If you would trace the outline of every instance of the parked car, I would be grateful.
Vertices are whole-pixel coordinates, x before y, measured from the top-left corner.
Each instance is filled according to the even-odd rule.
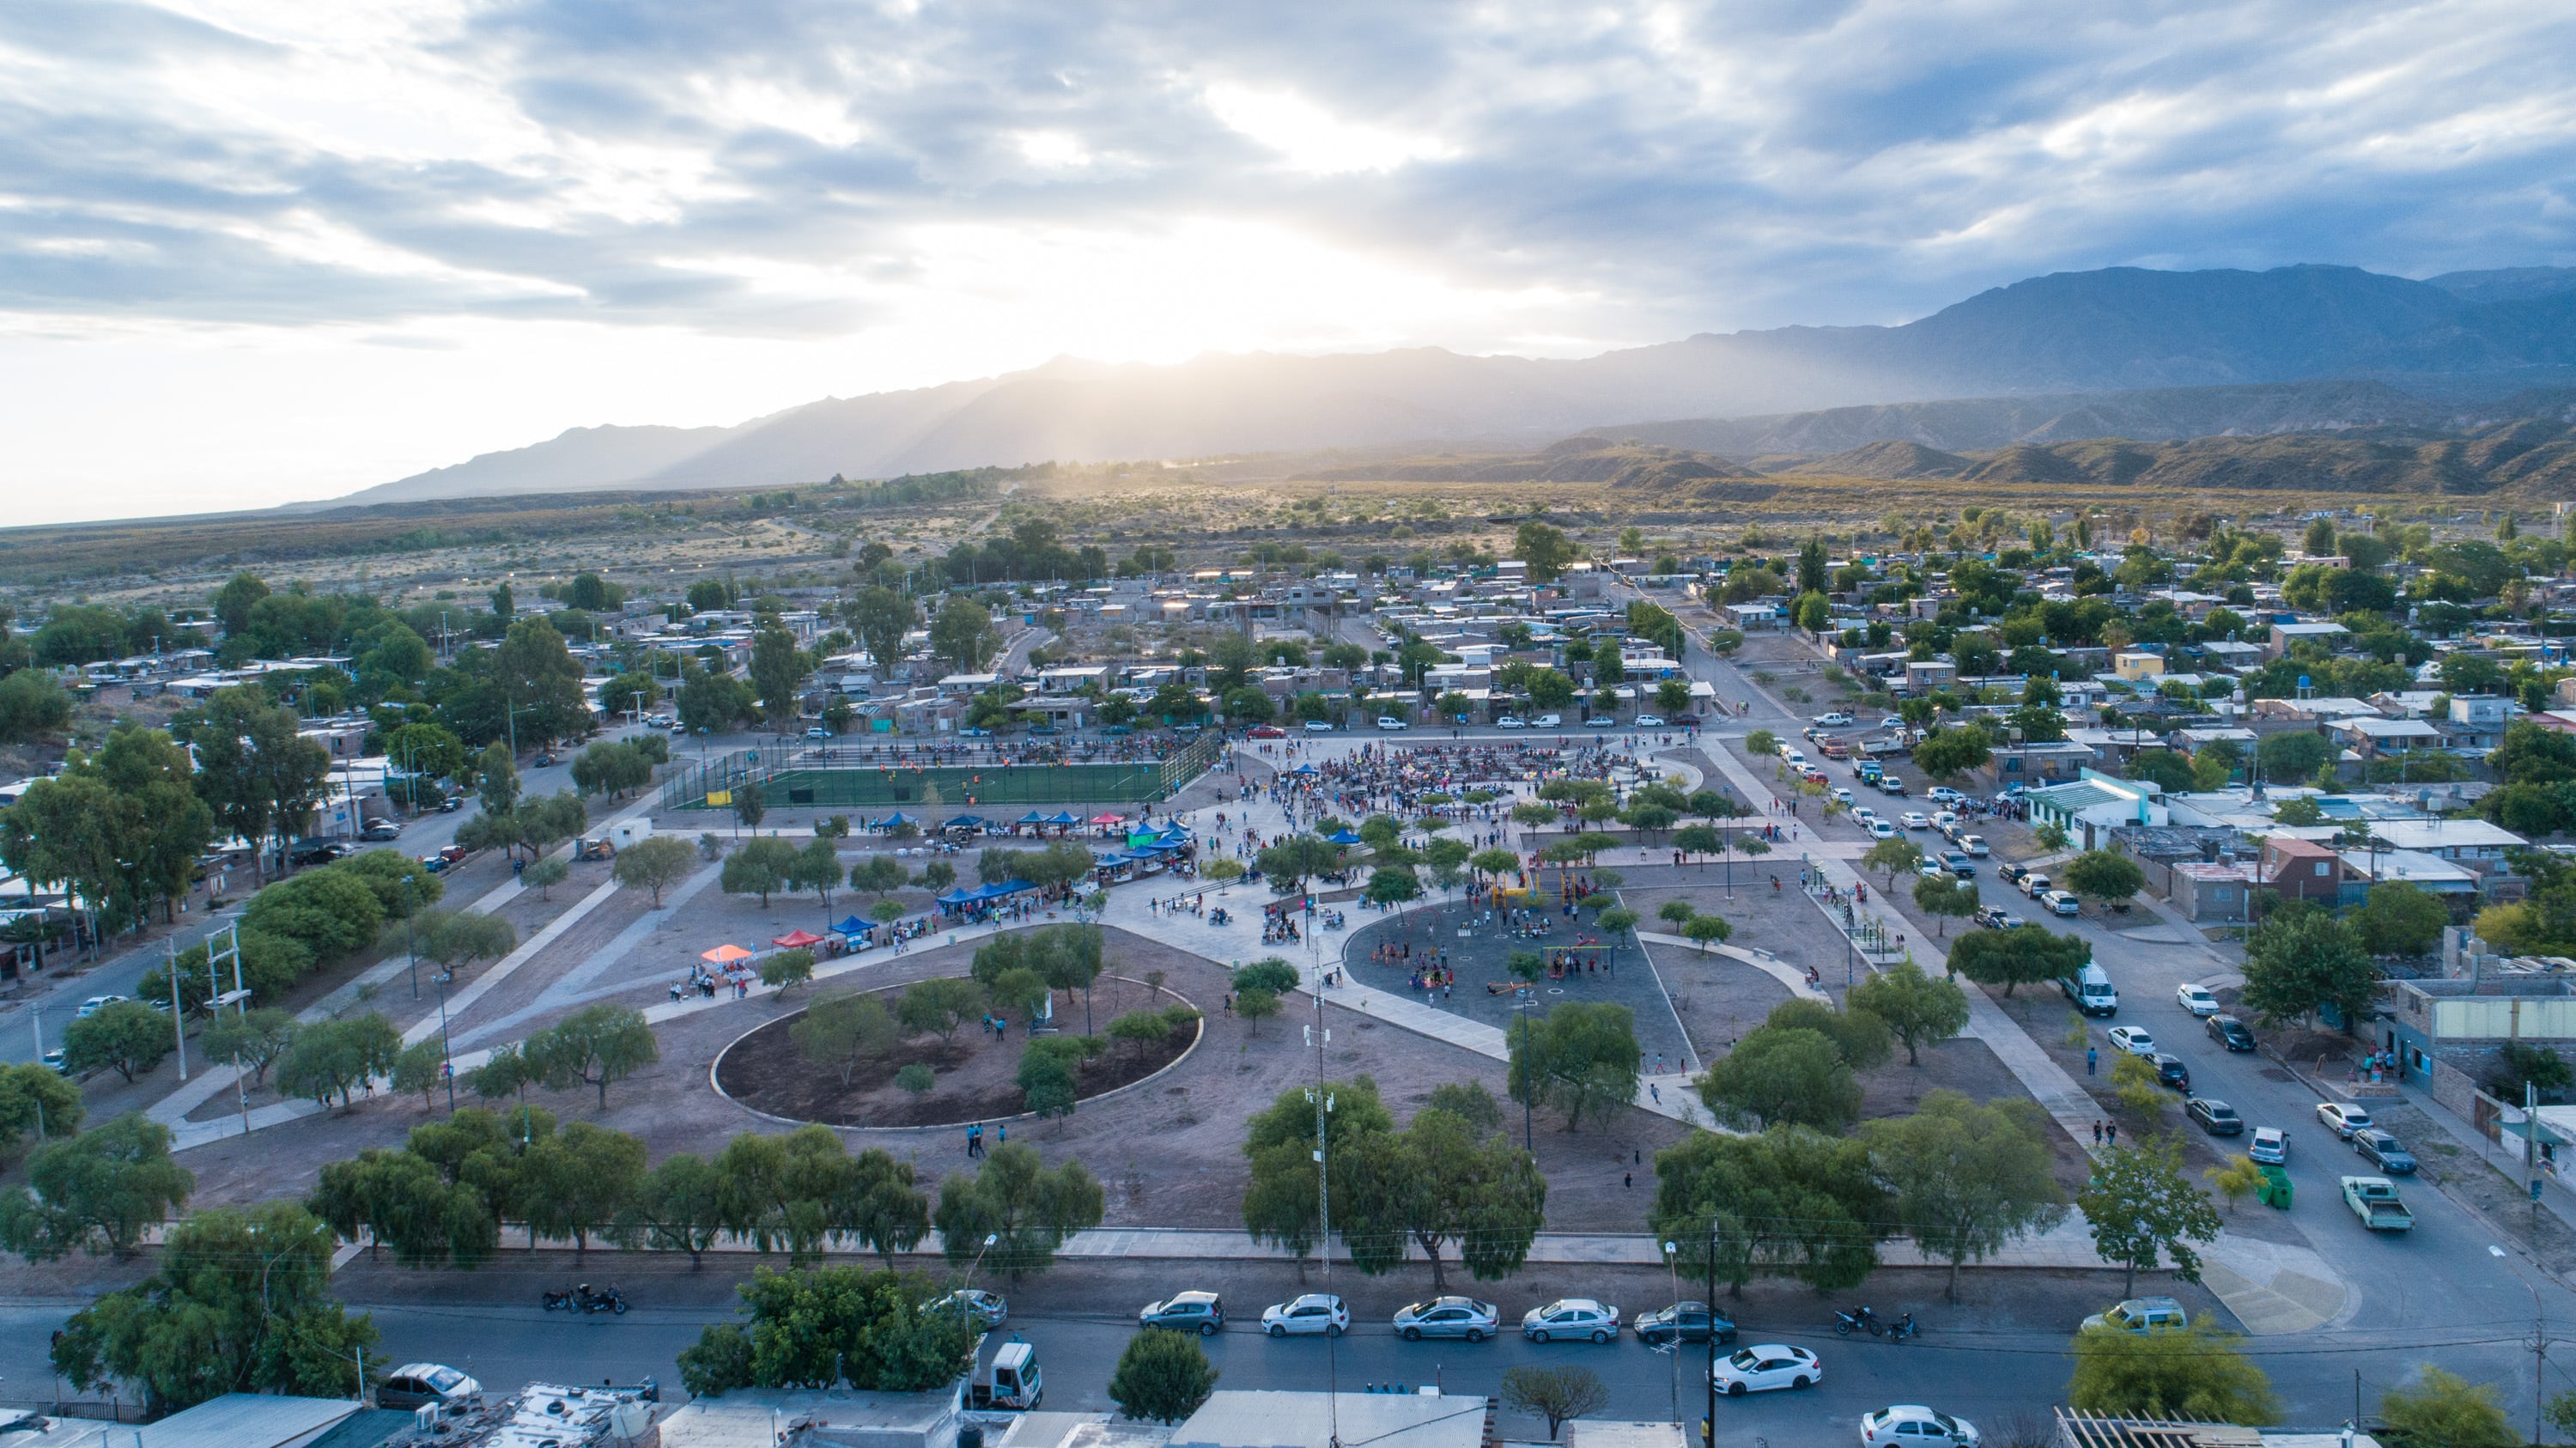
[[[1896,826],[1882,818],[1873,817],[1865,822],[1865,828],[1874,839],[1885,839],[1898,837],[1899,832]]]
[[[2133,1026],[2112,1027],[2107,1034],[2108,1042],[2113,1048],[2130,1054],[2150,1057],[2156,1054],[2157,1049],[2152,1035],[2146,1028]]]
[[[1596,729],[1608,729],[1616,727],[1617,722],[1615,717],[1607,715],[1596,715],[1584,719],[1584,727]]]
[[[1749,1392],[1809,1388],[1822,1380],[1821,1362],[1813,1352],[1801,1347],[1779,1344],[1764,1344],[1745,1348],[1720,1360],[1712,1370],[1712,1381],[1719,1392],[1729,1396],[1741,1396]]]
[[[1973,924],[1992,929],[2008,929],[2020,924],[2019,920],[1998,906],[1982,906],[1972,915]]]
[[[1829,792],[1832,799],[1848,808],[1856,802],[1856,797],[1848,787],[1834,787]]]
[[[1877,787],[1885,794],[1892,797],[1905,797],[1908,793],[1908,788],[1902,779],[1891,773],[1882,773],[1875,782]]]
[[[1471,1343],[1480,1342],[1498,1330],[1499,1310],[1495,1305],[1459,1295],[1447,1295],[1409,1305],[1395,1313],[1392,1324],[1398,1335],[1410,1342],[1427,1337],[1457,1337]]]
[[[2051,913],[2063,917],[2074,917],[2080,915],[2081,907],[2078,897],[2067,891],[2051,889],[2038,897]]]
[[[1337,1337],[1347,1330],[1349,1319],[1348,1307],[1338,1295],[1311,1293],[1266,1308],[1261,1315],[1263,1330],[1272,1338],[1293,1334],[1320,1334]]]
[[[804,737],[810,740],[818,740],[827,741],[835,737],[833,731],[826,726],[816,725],[808,728],[805,732]]]
[[[2188,1098],[2185,1103],[2186,1115],[2211,1136],[2240,1136],[2245,1130],[2245,1122],[2230,1104],[2220,1100],[2194,1096]]]
[[[1286,737],[1286,731],[1278,726],[1266,724],[1258,724],[1247,730],[1247,737],[1266,739],[1277,739]]]
[[[1964,852],[1952,851],[1944,853],[1941,857],[1941,863],[1950,873],[1963,878],[1972,878],[1977,874],[1974,862]]]
[[[402,1366],[383,1376],[376,1393],[378,1408],[413,1411],[435,1404],[443,1417],[463,1412],[483,1393],[478,1380],[443,1364],[420,1362]]]
[[[2224,1048],[2232,1052],[2249,1052],[2257,1049],[2257,1042],[2249,1028],[2236,1018],[2225,1015],[2212,1015],[2205,1022],[2205,1031],[2211,1038],[2220,1042]]]
[[[2176,993],[2177,1003],[2187,1012],[2195,1016],[2205,1017],[2214,1015],[2220,1008],[2218,1000],[2207,989],[2199,985],[2186,983],[2178,987]]]
[[[1963,834],[1957,841],[1961,849],[1971,857],[1984,858],[1991,854],[1991,847],[1983,837],[1973,834]]]
[[[1587,1337],[1595,1343],[1607,1343],[1619,1335],[1618,1308],[1591,1299],[1571,1298],[1557,1301],[1529,1310],[1522,1320],[1522,1332],[1532,1342],[1546,1342],[1558,1337]]]
[[[109,1005],[126,1001],[128,997],[121,994],[106,994],[88,998],[76,1010],[76,1019],[85,1019],[95,1015]]]
[[[1554,713],[1550,713],[1539,716],[1532,721],[1532,727],[1543,729],[1548,729],[1562,727],[1562,717]]]
[[[964,727],[957,731],[961,737],[978,738],[991,737],[992,733],[991,729],[976,727]]]
[[[984,1289],[962,1289],[947,1294],[932,1304],[930,1310],[934,1312],[953,1311],[961,1313],[981,1331],[989,1331],[1000,1326],[1008,1317],[1007,1301],[999,1294]]]
[[[1391,716],[1378,716],[1375,722],[1377,729],[1389,731],[1400,731],[1408,728],[1409,724],[1405,720]]]
[[[1931,801],[1947,805],[1965,802],[1966,796],[1954,788],[1946,786],[1935,786],[1926,791],[1926,798]]]
[[[1220,1294],[1203,1291],[1185,1291],[1163,1300],[1148,1304],[1139,1314],[1139,1326],[1166,1328],[1196,1332],[1203,1336],[1212,1336],[1222,1328],[1224,1315]]]
[[[2346,1204],[2368,1230],[2410,1232],[2415,1222],[2410,1209],[2406,1207],[2393,1182],[2385,1177],[2346,1176],[2339,1179]]]
[[[2003,882],[2020,889],[2032,873],[2027,866],[2017,863],[2006,863],[1998,868],[1998,876]]]
[[[1303,726],[1304,731],[1311,734],[1331,733],[1335,727],[1330,723],[1318,720],[1305,722]]]
[[[2156,1053],[2149,1059],[2156,1071],[2159,1085],[2188,1093],[2190,1088],[2190,1074],[2186,1063],[2179,1058],[2165,1053]]]
[[[1652,1345],[1676,1342],[1707,1343],[1713,1330],[1720,1345],[1732,1343],[1738,1334],[1735,1324],[1724,1316],[1713,1313],[1707,1304],[1696,1301],[1683,1301],[1638,1317],[1632,1328],[1640,1341]]]
[[[1898,1405],[1862,1415],[1860,1441],[1864,1448],[1965,1448],[1974,1448],[1981,1440],[1974,1424],[1919,1405]]]
[[[40,1059],[43,1065],[58,1075],[67,1077],[72,1074],[68,1068],[65,1048],[55,1047],[44,1051]]]
[[[2325,1102],[2316,1107],[2317,1118],[2347,1142],[2356,1131],[2373,1127],[2375,1123],[2365,1109],[2341,1103]]]
[[[1528,728],[1527,722],[1517,716],[1506,715],[1499,718],[1496,722],[1496,728],[1507,730],[1519,730]]]
[[[361,838],[370,841],[391,841],[399,838],[402,827],[399,822],[391,819],[380,819],[368,823],[360,832]]]
[[[1818,727],[1827,728],[1850,727],[1854,722],[1853,717],[1846,713],[1836,711],[1815,716],[1811,722]]]
[[[2081,1322],[2084,1329],[2109,1327],[2124,1331],[2141,1333],[2159,1329],[2182,1329],[2189,1325],[2188,1313],[2177,1300],[2169,1296],[2153,1296],[2123,1300],[2105,1312],[2088,1316]]]
[[[2369,1160],[2384,1173],[2394,1175],[2414,1173],[2418,1168],[2417,1162],[2392,1134],[2383,1129],[2373,1127],[2355,1131],[2350,1139],[2355,1151]]]
[[[461,811],[464,801],[462,795],[450,794],[442,797],[438,802],[436,806],[437,811],[443,813],[453,813]]]
[[[2289,1154],[2289,1142],[2285,1131],[2280,1128],[2265,1127],[2253,1129],[2247,1148],[2249,1158],[2260,1164],[2285,1165]]]
[[[1920,811],[1907,811],[1902,814],[1900,821],[1904,829],[1911,831],[1928,829],[1931,821]]]
[[[1654,714],[1640,714],[1636,715],[1632,722],[1633,727],[1653,729],[1659,729],[1664,727],[1664,720]]]

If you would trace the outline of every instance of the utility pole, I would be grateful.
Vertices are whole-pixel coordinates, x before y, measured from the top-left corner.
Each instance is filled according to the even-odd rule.
[[[184,1016],[180,973],[176,963],[175,937],[164,942],[168,952],[167,974],[170,983],[172,1016],[176,1043],[178,1079],[184,1083],[188,1078],[184,1030]]]
[[[1326,1049],[1330,1034],[1325,1025],[1320,970],[1312,984],[1316,1018],[1309,1031],[1316,1054],[1317,1081],[1310,1095],[1316,1106],[1316,1144],[1313,1157],[1317,1170],[1319,1221],[1318,1248],[1322,1259],[1325,1293],[1329,1303],[1337,1304],[1331,1293],[1331,1262],[1327,1144],[1329,1116],[1335,1104],[1326,1079]],[[1338,1434],[1337,1333],[1327,1329],[1327,1377],[1330,1448],[1341,1448]],[[1313,896],[1306,896],[1310,955],[1314,952],[1312,906]]]
[[[2511,1266],[2507,1253],[2498,1245],[2490,1244],[2488,1250],[2492,1256],[2507,1262],[2508,1270],[2531,1292],[2534,1309],[2534,1327],[2531,1341],[2535,1357],[2533,1443],[2541,1443],[2546,1391],[2546,1352],[2548,1340],[2544,1305],[2536,1286]],[[2533,1182],[2536,1206],[2538,1181]],[[2537,1124],[2527,1120],[2527,1126]]]

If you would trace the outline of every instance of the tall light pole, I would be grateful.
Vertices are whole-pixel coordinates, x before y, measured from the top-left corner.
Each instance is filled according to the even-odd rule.
[[[2532,1443],[2541,1442],[2546,1384],[2546,1350],[2548,1343],[2544,1306],[2536,1286],[2512,1267],[2507,1253],[2498,1245],[2490,1244],[2488,1250],[2492,1256],[2507,1262],[2508,1270],[2532,1295],[2535,1316],[2532,1341],[2535,1358],[2534,1416]]]
[[[1667,1263],[1672,1295],[1675,1306],[1675,1331],[1672,1346],[1672,1360],[1669,1366],[1669,1390],[1671,1406],[1675,1427],[1680,1427],[1678,1404],[1678,1362],[1681,1343],[1681,1331],[1677,1277],[1677,1242],[1668,1240],[1661,1245]]]
[[[452,1045],[449,1037],[446,998],[446,987],[453,980],[453,969],[433,976],[433,980],[439,988],[440,1029],[442,1042],[443,1070],[451,1114],[455,1112],[454,1085],[454,1072],[452,1058]]]

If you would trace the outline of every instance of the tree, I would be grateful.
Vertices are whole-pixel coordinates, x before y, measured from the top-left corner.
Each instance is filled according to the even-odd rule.
[[[684,1388],[695,1398],[747,1387],[822,1389],[845,1385],[860,1392],[919,1393],[950,1384],[973,1368],[977,1334],[964,1315],[935,1305],[940,1289],[919,1276],[854,1266],[832,1266],[779,1273],[763,1267],[738,1288],[748,1321],[713,1325],[679,1357]]]
[[[436,1089],[446,1080],[449,1061],[444,1042],[436,1037],[429,1037],[402,1050],[396,1057],[389,1084],[396,1094],[420,1093],[424,1098],[424,1110],[434,1109]]]
[[[917,1099],[935,1087],[937,1078],[931,1067],[918,1062],[905,1065],[895,1073],[894,1081],[896,1085]]]
[[[1074,1114],[1079,1096],[1078,1074],[1081,1063],[1106,1044],[1088,1036],[1033,1039],[1025,1046],[1017,1068],[1016,1083],[1023,1093],[1025,1109],[1042,1119],[1058,1119]]]
[[[943,1182],[935,1221],[951,1263],[962,1265],[976,1259],[986,1235],[998,1237],[986,1259],[1015,1281],[1051,1267],[1054,1253],[1070,1235],[1099,1225],[1106,1201],[1099,1183],[1077,1162],[1069,1161],[1054,1169],[1044,1167],[1036,1151],[1022,1142],[996,1147],[975,1175],[953,1174]]]
[[[1534,1019],[1526,1013],[1517,1016],[1509,1036],[1509,1095],[1516,1101],[1548,1100],[1566,1113],[1566,1131],[1576,1131],[1586,1116],[1601,1117],[1633,1100],[1639,1087],[1640,1053],[1635,1039],[1633,1011],[1615,1003],[1568,1002]]]
[[[249,1208],[217,1208],[195,1213],[175,1227],[158,1253],[155,1273],[137,1285],[107,1294],[73,1315],[52,1347],[52,1366],[80,1392],[122,1383],[155,1414],[179,1410],[229,1392],[264,1392],[346,1399],[355,1395],[378,1334],[368,1316],[350,1316],[328,1293],[334,1239],[331,1229],[295,1203],[272,1201]]]
[[[572,1237],[578,1254],[585,1252],[590,1234],[609,1231],[645,1176],[645,1150],[638,1138],[577,1120],[534,1145],[526,1154],[519,1181],[518,1204],[528,1224],[532,1243],[537,1236]]]
[[[1948,963],[1952,970],[1979,984],[2002,984],[2009,998],[2020,984],[2069,978],[2091,960],[2090,944],[2074,935],[2061,935],[2037,924],[2025,923],[2005,929],[1971,932],[1949,950]]]
[[[788,888],[800,867],[798,851],[784,840],[773,837],[761,837],[746,842],[725,858],[719,880],[720,889],[729,894],[752,894],[758,896],[764,909],[768,907],[769,897]]]
[[[1291,1251],[1302,1262],[1322,1238],[1316,1164],[1318,1105],[1302,1087],[1284,1089],[1271,1106],[1248,1119],[1242,1150],[1251,1168],[1242,1207],[1246,1231],[1256,1240]],[[1347,1195],[1349,1164],[1344,1155],[1354,1141],[1393,1132],[1393,1118],[1380,1101],[1373,1079],[1365,1077],[1328,1083],[1322,1088],[1330,1108],[1323,1112],[1325,1154],[1337,1193]]]
[[[2052,1226],[2063,1216],[2065,1195],[2054,1179],[2048,1142],[2049,1120],[2033,1101],[2008,1097],[1983,1106],[1954,1091],[1928,1092],[1914,1116],[1870,1122],[1864,1133],[1872,1163],[1893,1195],[1898,1222],[1926,1253],[1950,1262],[1948,1298],[1956,1303],[1960,1270],[1966,1262],[1984,1260],[2014,1238]]]
[[[1697,1132],[1657,1154],[1657,1194],[1648,1219],[1658,1238],[1676,1242],[1678,1270],[1706,1282],[1711,1296],[1722,1282],[1736,1295],[1755,1276],[1793,1277],[1820,1291],[1848,1290],[1865,1280],[1876,1266],[1876,1246],[1893,1211],[1862,1141],[1827,1135],[1802,1126],[1782,1125],[1747,1137]]]
[[[286,1054],[301,1026],[290,1013],[273,1007],[225,1014],[207,1027],[200,1044],[210,1059],[233,1061],[239,1069],[251,1071],[255,1082],[264,1085],[269,1068]]]
[[[1931,777],[1945,779],[1985,764],[1991,757],[1991,742],[1983,728],[1972,725],[1954,727],[1936,727],[1915,745],[1911,756],[1915,764]]]
[[[1886,1063],[1893,1050],[1892,1035],[1885,1020],[1862,1008],[1841,1009],[1824,1000],[1794,998],[1774,1007],[1762,1024],[1772,1030],[1812,1030],[1823,1035],[1833,1044],[1837,1058],[1857,1072],[1873,1069]]]
[[[1678,929],[1699,913],[1689,901],[1676,898],[1664,901],[1657,909],[1657,917]]]
[[[611,874],[617,883],[628,888],[645,888],[650,892],[652,908],[659,909],[663,890],[687,878],[696,868],[694,853],[685,842],[673,836],[656,835],[634,844],[619,853]]]
[[[0,1245],[33,1261],[54,1261],[75,1250],[124,1257],[138,1245],[143,1231],[165,1220],[194,1190],[194,1175],[171,1160],[170,1129],[130,1112],[91,1131],[40,1147],[28,1160],[27,1185],[0,1199]]]
[[[400,1267],[423,1268],[450,1264],[468,1270],[489,1259],[498,1245],[497,1219],[480,1189],[446,1177],[437,1162],[413,1152],[364,1148],[357,1159],[324,1164],[306,1209],[330,1225],[337,1237],[355,1244],[363,1233],[372,1236],[372,1249],[391,1246]]]
[[[2334,748],[2323,736],[2312,732],[2288,732],[2266,736],[2256,748],[2257,763],[2267,781],[2285,784],[2303,782],[2313,777],[2334,755]]]
[[[451,969],[480,960],[499,960],[510,954],[517,944],[515,928],[498,914],[481,914],[469,909],[441,911],[423,915],[415,923],[414,939],[419,953]]]
[[[1852,1010],[1877,1016],[1906,1048],[1909,1065],[1919,1065],[1919,1046],[1925,1042],[1944,1040],[1964,1029],[1970,1017],[1969,1003],[1964,992],[1953,981],[1932,979],[1910,960],[1852,988],[1847,999]]]
[[[22,668],[0,679],[0,742],[19,743],[33,740],[42,735],[61,730],[71,722],[75,702],[51,675],[39,670]]]
[[[930,624],[929,639],[933,654],[961,673],[979,673],[1001,646],[1001,638],[989,612],[980,605],[963,597],[950,597]]]
[[[1817,1030],[1764,1027],[1745,1035],[1727,1055],[1712,1063],[1696,1085],[1703,1101],[1718,1119],[1751,1122],[1756,1130],[1783,1123],[1803,1124],[1834,1133],[1845,1130],[1858,1117],[1862,1091],[1850,1066],[1841,1057],[1832,1040]]]
[[[2246,947],[2244,1004],[2269,1023],[2312,1017],[2322,1005],[2337,1007],[2347,1030],[2367,1012],[2379,986],[2379,973],[2349,924],[2315,908],[2291,908],[2276,911],[2249,934]]]
[[[2371,886],[2364,904],[2354,919],[2362,947],[2375,954],[2419,956],[2427,952],[2450,922],[2449,912],[2440,900],[2407,881],[2389,881]]]
[[[400,1035],[384,1015],[372,1012],[362,1016],[314,1022],[301,1027],[277,1069],[281,1094],[311,1099],[327,1107],[335,1095],[346,1110],[355,1091],[373,1078],[389,1075],[401,1050]]]
[[[2236,1424],[2262,1424],[2274,1421],[2281,1411],[2265,1374],[2242,1353],[2241,1337],[2215,1327],[2205,1318],[2188,1328],[2134,1332],[2106,1326],[2082,1329],[2071,1344],[2076,1366],[2067,1390],[2072,1407],[2088,1412],[2152,1418],[2185,1418]]]
[[[1681,933],[1697,945],[1704,954],[1712,943],[1723,943],[1731,935],[1732,927],[1723,917],[1712,915],[1695,915],[1681,925]]]
[[[1445,1285],[1443,1247],[1454,1238],[1465,1266],[1479,1280],[1496,1280],[1520,1268],[1544,1218],[1546,1184],[1531,1156],[1499,1136],[1481,1136],[1465,1119],[1445,1110],[1426,1108],[1403,1131],[1357,1137],[1345,1152],[1347,1201],[1336,1209],[1337,1229],[1356,1266],[1374,1276],[1402,1266],[1410,1243],[1431,1261],[1436,1285]]]
[[[263,688],[236,686],[217,690],[185,735],[197,761],[196,791],[212,809],[219,829],[248,841],[284,840],[286,835],[323,796],[330,766],[329,752],[317,742],[300,738],[295,713],[272,703]]]
[[[532,861],[521,874],[522,883],[540,888],[541,899],[550,899],[551,886],[564,881],[570,872],[568,863],[559,858],[547,857]]]
[[[1257,1032],[1259,1021],[1280,1015],[1283,1007],[1279,994],[1268,989],[1256,986],[1240,989],[1235,994],[1234,1010],[1236,1014],[1246,1020],[1250,1031]]]
[[[1913,871],[1922,862],[1923,852],[1919,846],[1901,836],[1892,836],[1875,842],[1861,858],[1860,863],[1865,869],[1878,869],[1886,875],[1891,885],[1896,873]]]
[[[1578,557],[1578,549],[1561,530],[1535,519],[1520,522],[1515,536],[1512,556],[1527,564],[1527,572],[1532,581],[1541,583],[1552,582]]]
[[[1149,1332],[1131,1336],[1106,1388],[1123,1415],[1132,1419],[1153,1419],[1169,1425],[1189,1417],[1207,1401],[1219,1376],[1195,1337],[1179,1333]]]
[[[774,622],[755,631],[747,669],[756,695],[772,723],[781,727],[796,714],[796,688],[811,670],[811,658],[798,648],[792,634]]]
[[[2384,1393],[2379,1407],[2386,1440],[2413,1448],[2509,1448],[2524,1441],[2509,1425],[2494,1383],[2475,1383],[2430,1364],[2424,1366],[2414,1389],[2391,1389]]]
[[[1979,898],[1973,880],[1943,875],[1918,877],[1912,890],[1916,907],[1936,919],[1936,934],[1946,936],[1946,918],[1971,917],[1979,907]]]
[[[655,1038],[641,1011],[602,1002],[584,1009],[527,1041],[525,1050],[551,1088],[563,1089],[575,1080],[596,1086],[602,1110],[607,1088],[659,1059]]]
[[[897,1005],[897,1017],[905,1032],[937,1034],[944,1044],[952,1042],[963,1021],[981,1014],[987,1008],[985,990],[970,978],[942,977],[917,982],[906,988]]]
[[[1502,1402],[1513,1410],[1546,1418],[1551,1442],[1566,1422],[1600,1410],[1611,1400],[1608,1388],[1592,1370],[1576,1365],[1524,1366],[1506,1368],[1501,1385]]]
[[[2177,1278],[2197,1283],[2201,1262],[2191,1243],[2213,1241],[2221,1227],[2209,1198],[2182,1176],[2180,1141],[2149,1139],[2134,1147],[2109,1147],[2096,1157],[2092,1180],[2076,1199],[2089,1224],[2096,1249],[2105,1260],[2121,1262],[2126,1270],[2124,1296],[2133,1291],[2135,1272],[2141,1264],[2153,1266],[2160,1257],[2171,1257]]]
[[[860,590],[844,607],[842,614],[869,655],[875,673],[880,680],[889,679],[894,665],[902,661],[904,637],[921,622],[920,610],[910,598],[882,586],[871,586]]]
[[[115,1069],[127,1082],[152,1069],[175,1048],[176,1034],[170,1016],[138,1001],[117,1001],[103,1007],[87,1017],[77,1018],[66,1027],[63,1038],[64,1071],[76,1076],[104,1067]]]
[[[80,1088],[52,1069],[38,1062],[0,1064],[0,1161],[14,1153],[21,1139],[34,1134],[39,1145],[76,1134],[86,1114]]]
[[[2080,854],[2065,867],[2063,879],[2068,890],[2102,905],[2128,901],[2143,887],[2144,878],[2139,866],[2126,857],[2109,851],[2091,850]]]
[[[2264,1179],[2261,1169],[2249,1156],[2239,1153],[2229,1157],[2223,1166],[2204,1170],[2201,1176],[2223,1195],[2231,1215],[2243,1197],[2256,1191]]]
[[[762,960],[759,977],[762,983],[782,995],[795,986],[809,983],[813,978],[815,958],[811,949],[783,949]]]

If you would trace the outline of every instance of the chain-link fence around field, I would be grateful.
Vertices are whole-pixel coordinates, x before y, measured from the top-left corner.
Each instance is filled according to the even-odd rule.
[[[953,808],[961,811],[1046,804],[1141,804],[1166,800],[1213,766],[1223,753],[1223,743],[1211,735],[1161,758],[1019,762],[998,749],[984,759],[927,753],[912,757],[812,749],[745,749],[702,761],[681,761],[663,785],[661,809],[727,808],[740,791],[757,789],[767,808]]]

